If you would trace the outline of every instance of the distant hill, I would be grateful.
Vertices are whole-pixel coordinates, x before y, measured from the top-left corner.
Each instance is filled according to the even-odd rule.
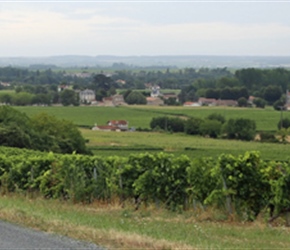
[[[231,68],[244,68],[255,67],[260,68],[285,67],[290,68],[290,56],[280,57],[282,56],[201,56],[126,56],[87,56],[68,55],[64,56],[38,57],[0,57],[0,67],[8,66],[38,68],[51,68],[60,67],[64,68],[73,67],[112,67],[118,69],[118,68],[147,67],[173,67],[182,68],[186,67],[199,68],[220,68],[224,67]]]

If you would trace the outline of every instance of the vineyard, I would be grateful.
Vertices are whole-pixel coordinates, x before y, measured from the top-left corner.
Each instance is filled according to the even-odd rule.
[[[151,154],[147,153],[131,155],[124,157],[113,156],[109,157],[87,156],[74,154],[70,155],[63,155],[51,153],[42,153],[34,151],[0,147],[0,182],[2,194],[14,192],[40,195],[48,199],[59,199],[77,202],[89,203],[96,200],[109,203],[114,199],[125,205],[134,201],[135,208],[151,204],[175,211],[194,209],[198,206],[203,208],[214,207],[226,211],[228,215],[236,215],[248,220],[255,220],[258,215],[262,214],[271,222],[279,216],[288,212],[290,205],[290,173],[289,162],[263,161],[257,152],[247,152],[243,155],[235,156],[228,154],[221,154],[218,159],[208,158],[201,158],[191,159],[184,155],[176,157],[170,154],[161,153]]]

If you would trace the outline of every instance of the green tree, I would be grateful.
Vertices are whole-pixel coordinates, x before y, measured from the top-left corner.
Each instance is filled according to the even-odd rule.
[[[285,109],[285,103],[282,99],[278,99],[280,100],[275,101],[273,105],[273,108],[278,111],[286,110]]]
[[[158,128],[162,129],[166,131],[177,132],[184,132],[184,122],[182,119],[175,117],[169,117],[165,116],[163,117],[155,117],[151,119],[150,125],[151,129],[155,129]]]
[[[56,117],[43,113],[33,117],[31,120],[31,125],[30,125],[33,129],[41,134],[46,135],[56,143],[51,145],[54,147],[54,151],[62,153],[70,153],[74,152],[82,154],[88,153],[88,151],[85,144],[85,140],[82,136],[80,132],[74,124],[70,121],[57,119]]]
[[[147,103],[146,98],[143,94],[137,91],[132,91],[127,97],[125,100],[128,104],[132,105],[133,104],[145,104]]]
[[[5,93],[3,94],[1,94],[0,97],[0,102],[6,104],[11,104],[12,96],[11,94]]]
[[[220,135],[221,131],[222,123],[216,120],[209,120],[207,119],[200,123],[199,130],[199,132],[204,136],[208,136],[212,138],[216,138]]]
[[[259,87],[262,85],[262,81],[263,77],[262,70],[254,68],[250,68],[246,69],[236,70],[235,75],[237,78],[242,84],[244,86],[248,89],[251,89]]]
[[[179,104],[176,99],[177,98],[172,97],[168,97],[170,98],[164,100],[164,104],[170,106],[177,106]]]
[[[264,89],[263,96],[266,101],[270,104],[272,104],[276,101],[280,99],[282,95],[282,91],[281,87],[276,86],[272,85],[269,86]]]
[[[265,108],[266,104],[266,101],[264,99],[257,97],[259,98],[255,98],[253,101],[253,103],[256,107],[261,108]]]
[[[61,153],[70,153],[74,152],[79,153],[89,153],[85,145],[85,141],[80,132],[74,124],[69,121],[64,120],[60,120],[52,116],[45,114],[40,114],[32,118],[30,118],[25,114],[8,106],[0,106],[0,145],[22,148],[26,148],[43,151],[51,151]]]
[[[118,86],[119,85],[115,84],[111,77],[107,76],[103,74],[98,74],[94,76],[93,81],[91,87],[93,89],[96,91],[96,99],[99,101],[103,100],[101,99],[103,98],[111,95],[116,93],[115,90]]]
[[[238,100],[238,106],[241,107],[247,107],[248,103],[247,99],[244,97],[240,97]]]
[[[20,92],[18,93],[13,95],[12,97],[11,104],[18,106],[20,106],[31,105],[32,101],[34,95],[26,92]]]
[[[208,121],[209,120],[216,120],[220,122],[222,124],[224,124],[226,120],[224,116],[220,114],[216,113],[213,113],[207,116]]]
[[[72,90],[68,89],[63,90],[60,94],[61,102],[63,106],[67,106],[71,105],[78,106],[79,104],[79,98],[76,92]]]
[[[211,89],[207,89],[205,92],[205,96],[206,98],[210,98],[219,99],[220,97],[220,91],[219,89],[215,89],[209,88]]]
[[[278,130],[282,129],[280,128],[288,129],[290,126],[290,119],[288,118],[284,118],[280,119],[277,125]]]
[[[34,132],[29,125],[30,121],[29,117],[25,114],[12,108],[8,106],[0,106],[0,145],[13,147],[26,148],[36,148],[33,143],[33,139],[38,136]]]
[[[237,118],[239,119],[230,119],[224,124],[222,129],[224,134],[225,133],[227,138],[232,139],[247,140],[253,140],[255,136],[256,132],[256,125],[254,120],[242,118]]]
[[[186,134],[195,135],[200,134],[200,124],[201,124],[203,120],[200,118],[194,117],[192,117],[185,121],[185,126],[184,130]]]
[[[181,92],[179,93],[178,98],[180,103],[183,103],[187,101],[195,101],[199,98],[198,97],[196,94],[196,88],[192,85],[190,86],[189,86],[182,88]]]

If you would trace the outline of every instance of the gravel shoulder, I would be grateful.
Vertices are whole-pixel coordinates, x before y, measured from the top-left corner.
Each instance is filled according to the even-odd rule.
[[[69,249],[72,250],[105,250],[97,245],[75,240],[70,238],[52,234],[33,230],[9,223],[8,222],[0,221],[0,249],[6,249],[4,250],[14,249],[12,250],[20,249],[18,250],[27,249],[37,249],[54,250],[58,249],[65,250]]]

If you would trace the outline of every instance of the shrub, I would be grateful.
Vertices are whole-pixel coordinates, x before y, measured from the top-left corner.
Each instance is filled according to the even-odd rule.
[[[253,104],[258,108],[265,108],[266,104],[266,101],[264,99],[260,98],[256,98],[253,100]]]
[[[247,105],[248,103],[246,98],[244,97],[240,97],[238,100],[238,106],[241,107],[247,107]]]
[[[209,120],[207,119],[200,123],[199,132],[204,136],[208,136],[212,138],[217,138],[220,134],[222,125],[221,122],[220,122],[216,120]]]
[[[214,113],[210,114],[207,118],[209,120],[216,120],[223,124],[224,124],[226,120],[224,116],[220,114],[216,113]]]
[[[147,103],[146,98],[143,94],[137,91],[133,91],[129,93],[125,100],[127,103],[132,105],[133,104],[145,104]]]
[[[224,125],[222,129],[224,134],[226,134],[226,138],[231,139],[249,140],[253,140],[255,136],[256,130],[256,126],[255,121],[248,119],[243,118],[239,118],[237,119],[231,119],[226,123]]]
[[[290,126],[290,119],[288,118],[282,118],[284,119],[280,119],[277,125],[278,129],[280,130],[282,128],[288,129]]]
[[[260,133],[260,138],[261,142],[278,142],[278,141],[275,136],[275,135],[269,132],[264,131]]]
[[[203,120],[200,118],[193,117],[189,119],[185,122],[184,132],[187,134],[193,135],[200,134],[200,124],[201,124]]]
[[[181,119],[176,117],[169,117],[165,116],[163,117],[155,117],[151,120],[150,125],[151,129],[157,130],[156,129],[156,128],[168,131],[177,132],[184,132],[184,120]]]

